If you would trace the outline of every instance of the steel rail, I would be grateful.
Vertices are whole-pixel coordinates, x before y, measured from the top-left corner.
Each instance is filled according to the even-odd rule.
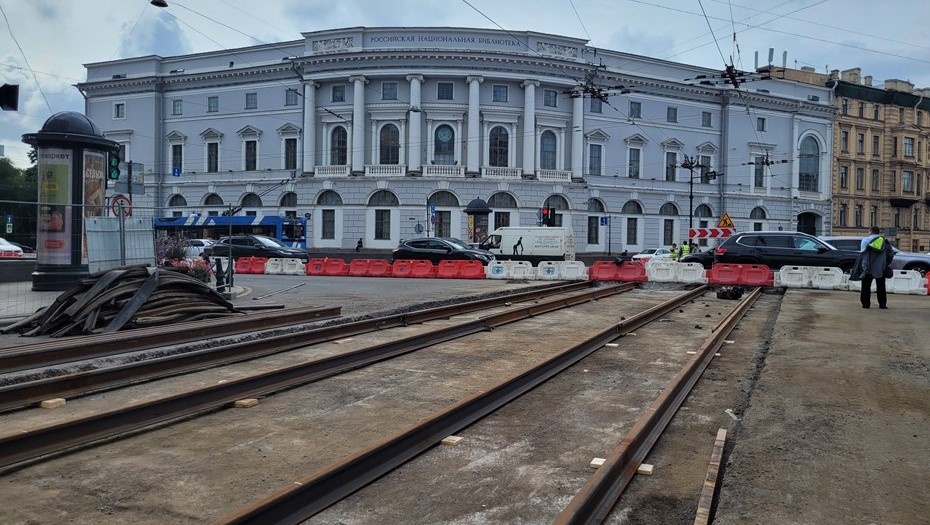
[[[126,353],[220,336],[234,335],[246,332],[340,317],[342,307],[301,307],[225,318],[176,323],[169,326],[148,327],[112,333],[72,337],[22,345],[0,350],[0,374],[67,363],[80,360],[91,359]]]
[[[388,328],[418,323],[474,311],[511,302],[521,302],[590,287],[587,283],[556,286],[530,292],[524,292],[402,314],[345,323],[250,341],[229,343],[224,345],[104,368],[78,372],[0,387],[0,412],[27,407],[46,399],[74,397],[100,391],[212,367],[227,365],[291,350],[323,342]],[[596,297],[599,289],[593,289]]]
[[[443,342],[491,329],[499,325],[584,302],[578,298],[558,298],[553,300],[514,309],[503,313],[361,349],[290,366],[200,389],[31,430],[25,433],[0,437],[0,468],[43,456],[85,446],[95,441],[112,439],[118,436],[170,421],[216,410],[239,399],[262,396],[342,373]],[[610,287],[594,288],[583,294],[590,301],[635,288],[634,282]]]
[[[763,288],[755,288],[718,324],[696,353],[676,375],[608,456],[605,461],[581,488],[554,522],[556,525],[599,524],[604,522],[616,504],[623,492],[635,475],[638,468],[701,376],[728,335],[761,294]]]
[[[708,286],[704,285],[650,308],[606,329],[586,340],[539,364],[514,375],[494,387],[453,404],[427,418],[346,457],[335,461],[270,494],[215,521],[213,525],[229,525],[298,524],[434,446],[442,439],[477,421],[565,370],[610,342],[639,328],[706,292]]]

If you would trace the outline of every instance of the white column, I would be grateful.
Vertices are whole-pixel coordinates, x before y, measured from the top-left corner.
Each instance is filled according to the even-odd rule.
[[[521,84],[525,91],[523,133],[523,165],[522,167],[524,176],[535,176],[535,138],[536,134],[535,115],[535,87],[539,85],[539,81],[527,80]]]
[[[407,147],[408,152],[407,156],[409,160],[408,171],[421,172],[421,159],[422,143],[421,132],[421,114],[420,110],[421,102],[421,87],[423,80],[423,75],[407,75],[406,78],[410,83],[410,109],[408,113],[408,119],[409,135]]]
[[[483,81],[483,77],[477,76],[468,76],[467,81],[469,84],[469,98],[467,122],[468,134],[466,147],[467,157],[466,173],[473,174],[479,173],[480,169],[480,157],[479,153],[484,149],[480,137],[479,129],[480,115],[480,85]]]
[[[315,102],[316,89],[320,86],[312,80],[304,84],[303,142],[303,146],[302,173],[314,172],[316,159],[316,100]]]
[[[584,131],[583,127],[584,119],[584,99],[581,92],[575,92],[576,98],[573,99],[573,111],[572,118],[573,124],[571,137],[572,141],[571,158],[571,164],[572,178],[581,179],[584,173]]]
[[[460,138],[462,135],[463,124],[462,120],[456,120],[456,132],[457,143],[454,149],[454,160],[457,166],[461,166],[462,162],[461,150],[461,146],[462,142]]]
[[[365,85],[367,81],[364,76],[353,76],[348,79],[354,83],[353,92],[353,114],[352,133],[353,143],[351,151],[351,172],[358,174],[364,172],[364,161],[365,139],[364,135],[365,121],[364,113],[365,105]]]

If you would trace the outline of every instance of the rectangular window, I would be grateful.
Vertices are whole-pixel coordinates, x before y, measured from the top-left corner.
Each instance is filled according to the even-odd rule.
[[[629,104],[629,118],[641,118],[641,102],[635,102],[631,101]]]
[[[842,131],[841,134],[841,151],[846,152],[848,151],[849,145],[848,147],[849,141],[849,132],[847,131]]]
[[[321,218],[322,222],[321,229],[321,239],[334,240],[336,232],[335,210],[331,209],[325,209],[321,211]]]
[[[247,140],[245,143],[245,171],[255,171],[257,168],[257,140]]]
[[[864,176],[864,168],[856,168],[856,190],[864,190],[865,185]]]
[[[876,226],[878,223],[878,208],[877,206],[873,206],[871,207],[870,216],[870,226]]]
[[[675,219],[663,219],[663,244],[667,246],[675,242],[674,237],[674,227]]]
[[[756,156],[754,162],[754,188],[765,188],[765,157],[761,156]]]
[[[840,188],[848,188],[848,166],[840,166]]]
[[[757,120],[757,131],[763,132],[766,131],[766,119],[762,117],[758,117]]]
[[[638,220],[635,218],[626,218],[626,244],[638,244]]]
[[[865,154],[865,148],[864,144],[865,137],[863,133],[858,133],[857,136],[857,154]]]
[[[176,167],[179,171],[183,169],[183,145],[179,144],[175,144],[171,146],[172,158],[172,167],[173,171]]]
[[[919,127],[923,125],[923,113],[922,111],[918,111],[916,117],[916,125]]]
[[[495,229],[510,226],[510,212],[496,212],[495,210],[494,214],[494,225]]]
[[[390,240],[391,218],[391,210],[387,209],[376,209],[375,211],[374,240]]]
[[[710,112],[702,112],[702,127],[712,127],[712,113]]]
[[[677,181],[677,152],[666,152],[665,177],[666,181]]]
[[[904,156],[908,158],[914,157],[914,151],[915,139],[912,137],[904,137]]]
[[[905,120],[905,108],[901,107],[898,111],[899,113],[899,124],[904,124]]]
[[[880,154],[880,141],[879,136],[873,134],[872,139],[872,155],[875,156],[879,156]]]
[[[892,157],[897,157],[898,155],[898,137],[893,137],[892,150]]]
[[[855,205],[854,218],[856,228],[857,227],[862,227],[863,223],[862,224],[863,218],[863,205]]]
[[[492,85],[492,102],[508,102],[508,86],[504,85]]]
[[[848,115],[849,104],[849,100],[847,99],[842,99],[841,108],[841,114],[844,115]]]
[[[284,169],[291,170],[295,170],[297,167],[297,138],[287,138],[284,143],[285,149],[285,162]]]
[[[594,245],[599,244],[599,234],[600,216],[589,216],[587,223],[587,243],[590,245]]]
[[[909,171],[902,171],[902,192],[913,192],[913,172]]]
[[[858,115],[860,118],[864,118],[865,112],[865,103],[860,101],[858,104]]]
[[[899,228],[901,227],[901,212],[900,208],[895,208],[894,213],[894,227]]]
[[[873,119],[875,120],[879,120],[880,118],[880,106],[876,103],[873,107]]]
[[[546,89],[548,90],[544,90],[544,106],[549,107],[557,107],[557,99],[558,93],[554,90],[550,90]]]
[[[763,231],[763,225],[765,225],[761,222],[754,222],[753,225],[753,231]]]
[[[218,96],[208,96],[207,112],[218,112]]]
[[[668,107],[667,110],[667,121],[670,122],[678,122],[678,112],[676,107]]]
[[[592,98],[590,106],[590,112],[595,113],[602,113],[602,101],[597,98]]]
[[[285,106],[298,105],[298,93],[296,89],[287,89],[285,93]]]
[[[398,93],[397,90],[397,82],[382,82],[382,100],[397,100]]]
[[[454,99],[454,84],[451,82],[439,82],[437,85],[437,99],[440,100],[450,100],[450,101]]]
[[[172,115],[183,115],[183,100],[172,100]]]
[[[596,144],[589,144],[589,162],[588,171],[590,176],[598,176],[602,175],[601,167],[602,165],[602,145]]]
[[[113,119],[124,119],[126,115],[125,112],[126,106],[125,108],[125,103],[114,103],[113,108]]]
[[[897,183],[896,170],[892,170],[890,173],[890,189],[891,193],[896,191]]]
[[[207,172],[213,173],[218,171],[218,151],[219,143],[215,142],[211,142],[207,144]]]
[[[245,109],[257,109],[257,93],[246,93]]]
[[[641,149],[635,148],[629,148],[628,151],[629,166],[628,167],[628,177],[633,178],[639,178],[640,176],[641,153]]]
[[[848,221],[847,217],[848,215],[847,208],[847,204],[840,204],[839,209],[839,215],[838,219],[839,225],[844,227],[848,225]]]
[[[708,183],[713,179],[710,174],[711,168],[711,157],[706,155],[701,155],[700,157],[701,183]]]
[[[331,88],[331,102],[345,102],[345,85],[333,85]]]
[[[880,187],[880,171],[877,169],[873,169],[871,176],[872,178],[871,183],[871,187],[872,191],[879,191]]]

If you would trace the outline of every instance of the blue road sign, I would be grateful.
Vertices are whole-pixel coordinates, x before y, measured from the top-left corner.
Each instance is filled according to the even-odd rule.
[[[430,214],[435,214],[436,210],[436,205],[434,204],[429,204],[428,209]]]
[[[179,167],[173,167],[172,170],[172,176],[176,177],[180,177],[181,173],[181,168]]]
[[[12,223],[13,221],[13,215],[11,214],[7,214],[6,217],[6,222],[8,223]]]
[[[605,226],[608,225],[609,219],[608,217],[600,217],[600,224],[601,226]]]

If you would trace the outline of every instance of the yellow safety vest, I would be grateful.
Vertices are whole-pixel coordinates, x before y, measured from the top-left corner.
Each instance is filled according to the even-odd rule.
[[[686,256],[690,253],[690,246],[687,244],[683,244],[680,249],[679,255],[678,259],[684,258]]]
[[[878,251],[882,251],[884,246],[884,242],[885,242],[883,237],[879,236],[872,240],[867,246],[870,247]]]

